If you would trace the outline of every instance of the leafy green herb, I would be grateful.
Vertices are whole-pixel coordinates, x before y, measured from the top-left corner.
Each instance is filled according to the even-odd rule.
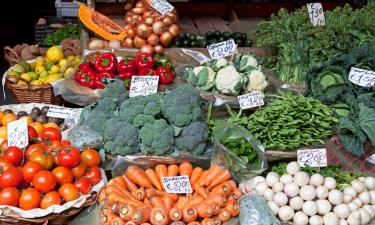
[[[252,164],[259,163],[259,157],[257,153],[252,147],[249,141],[244,138],[240,138],[242,139],[228,139],[223,145],[233,152],[236,155],[244,161],[244,162]]]
[[[68,24],[58,29],[52,33],[46,36],[43,42],[45,46],[52,46],[59,45],[64,39],[69,38],[79,39],[80,37],[81,28],[80,27],[78,24]]]

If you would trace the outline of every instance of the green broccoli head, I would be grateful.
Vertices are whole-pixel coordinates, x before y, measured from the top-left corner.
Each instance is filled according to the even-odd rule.
[[[103,125],[108,118],[108,113],[101,111],[95,109],[90,111],[85,111],[86,107],[83,111],[85,113],[80,115],[83,120],[79,121],[81,122],[81,125],[86,125],[91,129],[94,131],[99,132],[101,133],[103,130]]]
[[[115,81],[108,84],[105,89],[103,89],[100,93],[100,99],[105,98],[117,98],[124,93],[127,94],[127,92],[124,83],[120,80],[115,80]]]
[[[119,117],[122,120],[130,123],[134,123],[134,118],[135,120],[136,116],[142,114],[154,116],[160,114],[160,99],[159,94],[155,94],[153,95],[143,96],[139,96],[127,99],[127,100],[122,103],[120,108]]]
[[[199,95],[194,89],[194,88],[188,85],[182,85],[171,91],[165,94],[161,99],[161,107],[162,115],[172,124],[180,127],[185,126],[189,124],[193,121],[197,121],[201,116],[202,111],[201,108],[201,100]]]
[[[174,137],[174,130],[173,126],[169,125],[165,120],[161,119],[159,120],[155,120],[155,122],[151,124],[147,124],[141,128],[139,134],[141,142],[142,142],[141,147],[141,151],[145,154],[164,155],[172,151],[173,147]]]
[[[182,130],[179,136],[175,138],[175,145],[176,149],[180,150],[184,150],[185,149],[195,154],[201,154],[205,149],[206,143],[208,136],[208,132],[206,123],[203,121],[196,121],[182,128]]]
[[[133,121],[133,125],[138,128],[145,126],[147,124],[151,124],[155,122],[155,120],[154,116],[150,115],[142,114],[140,114],[136,116]]]

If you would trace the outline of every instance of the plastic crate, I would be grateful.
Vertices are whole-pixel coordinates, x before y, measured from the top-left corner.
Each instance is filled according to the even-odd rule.
[[[55,3],[56,13],[57,17],[77,17],[77,13],[79,6],[77,3],[70,1],[66,1],[56,0]]]
[[[59,23],[63,25],[68,24],[77,24],[77,19],[75,18],[71,18],[51,17],[46,17],[46,21],[47,21],[46,25],[41,25],[35,24],[34,28],[35,38],[35,43],[41,46],[45,46],[43,43],[44,40],[47,35],[53,32],[59,28],[54,28],[49,25],[56,23]]]

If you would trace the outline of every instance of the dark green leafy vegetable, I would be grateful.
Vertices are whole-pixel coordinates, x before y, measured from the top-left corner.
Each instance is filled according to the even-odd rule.
[[[259,157],[257,153],[252,147],[248,140],[244,139],[246,138],[242,138],[240,139],[228,139],[223,145],[233,152],[236,155],[244,161],[244,162],[252,164],[259,163]]]
[[[80,27],[78,24],[68,24],[58,29],[52,33],[46,36],[43,42],[45,46],[52,46],[59,45],[64,39],[69,38],[79,39],[80,37],[81,28]]]

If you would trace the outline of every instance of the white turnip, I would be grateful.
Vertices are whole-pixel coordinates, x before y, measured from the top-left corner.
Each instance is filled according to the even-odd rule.
[[[323,218],[321,216],[315,215],[311,217],[310,216],[309,223],[311,225],[323,225]]]
[[[371,220],[371,218],[369,214],[366,210],[361,208],[361,209],[358,210],[359,214],[360,212],[361,224],[363,225],[368,224]]]
[[[288,183],[293,182],[293,176],[289,174],[285,174],[280,177],[280,182],[284,184]]]
[[[343,201],[343,193],[341,191],[334,189],[335,190],[331,190],[329,193],[328,199],[330,203],[332,203],[334,205],[338,205],[342,203]]]
[[[277,182],[273,185],[272,189],[274,193],[275,194],[283,191],[284,185],[284,184],[280,182]]]
[[[349,224],[350,225],[360,225],[361,223],[361,216],[359,212],[357,211],[355,211],[351,213],[348,218],[347,221]]]
[[[284,185],[284,193],[289,197],[293,197],[297,196],[299,192],[299,188],[298,185],[292,182],[290,183],[288,183]]]
[[[343,196],[343,202],[347,204],[351,202],[352,202],[353,199],[352,196],[345,194]]]
[[[294,214],[293,220],[293,224],[298,225],[304,225],[308,224],[309,220],[306,214],[300,211]]]
[[[327,187],[325,186],[320,186],[316,188],[316,192],[317,198],[322,199],[326,199],[328,197],[329,193],[329,191]]]
[[[364,183],[358,180],[353,180],[351,183],[352,186],[358,194],[364,191],[365,189],[365,185],[363,184]]]
[[[375,212],[372,206],[368,205],[364,205],[362,208],[366,210],[369,214],[372,220],[373,217],[374,219],[375,213]]]
[[[331,205],[329,201],[327,200],[320,199],[316,201],[318,208],[318,214],[319,214],[323,216],[331,211],[332,206]]]
[[[306,172],[302,172],[300,171],[295,174],[293,178],[294,182],[295,183],[300,187],[306,186],[309,182],[309,177],[307,173]]]
[[[280,193],[276,193],[274,196],[274,201],[277,205],[281,207],[282,206],[286,205],[288,201],[288,197],[282,192],[278,192]]]
[[[375,178],[373,177],[366,177],[364,182],[366,187],[368,190],[372,190],[375,189]]]
[[[337,215],[335,213],[331,212],[324,215],[323,219],[324,225],[339,225],[339,219]]]
[[[333,210],[333,212],[337,214],[339,218],[344,219],[348,218],[351,212],[349,208],[346,204],[341,204],[336,206],[335,206]]]
[[[336,187],[336,180],[332,177],[326,177],[324,181],[324,186],[325,186],[330,190],[335,189]]]
[[[282,206],[280,209],[279,207],[278,216],[282,221],[287,221],[291,220],[294,216],[294,210],[289,206]]]
[[[268,201],[272,201],[274,196],[274,195],[273,191],[269,188],[265,190],[263,194],[263,197]]]
[[[303,202],[302,198],[298,196],[294,197],[289,200],[289,205],[295,210],[300,210],[302,208]]]
[[[358,205],[353,202],[348,203],[347,205],[349,208],[351,212],[353,212],[357,211],[359,207],[358,206]]]
[[[286,171],[289,174],[294,175],[298,172],[300,171],[300,164],[299,166],[298,162],[294,162],[296,161],[292,162],[291,162],[287,164]]]
[[[314,174],[310,177],[310,181],[309,184],[315,187],[317,187],[323,184],[324,182],[324,177],[322,175],[318,174]]]
[[[311,200],[315,199],[316,195],[316,191],[314,187],[310,185],[308,185],[301,187],[301,188],[299,192],[299,194],[303,200]]]
[[[279,210],[279,206],[273,201],[269,201],[268,204],[270,208],[274,215],[277,215]]]
[[[302,206],[302,210],[306,215],[311,216],[316,215],[318,212],[318,206],[316,202],[312,201],[307,201],[305,202],[304,202]]]
[[[356,191],[353,187],[349,186],[349,187],[344,188],[343,192],[344,194],[349,195],[353,198],[355,198],[357,196],[357,192]]]
[[[274,183],[278,182],[279,181],[279,177],[280,177],[277,173],[273,172],[271,172],[267,174],[266,178],[266,182],[269,187],[272,187]]]
[[[256,185],[255,190],[257,193],[257,195],[258,193],[261,197],[267,188],[268,190],[268,185],[264,182],[260,182]]]
[[[358,195],[358,198],[362,201],[363,205],[369,204],[371,201],[371,197],[369,193],[370,192],[365,191],[361,193]]]

